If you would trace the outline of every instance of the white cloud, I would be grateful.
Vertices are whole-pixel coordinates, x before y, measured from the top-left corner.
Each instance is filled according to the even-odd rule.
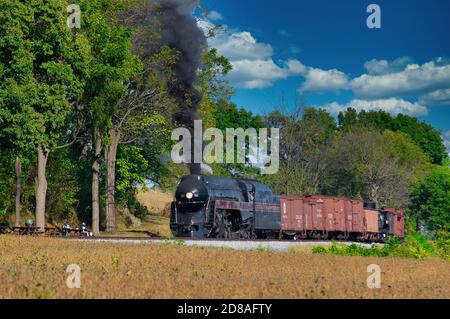
[[[197,21],[197,25],[204,33],[206,37],[209,37],[210,33],[215,30],[216,26],[210,21],[206,19],[200,18],[198,18]]]
[[[218,53],[228,58],[232,64],[233,68],[228,77],[232,84],[237,87],[251,89],[266,88],[272,86],[275,81],[287,78],[291,76],[299,76],[305,74],[307,69],[301,62],[295,59],[291,59],[275,62],[273,58],[274,50],[270,44],[258,42],[256,38],[249,32],[236,31],[226,32],[217,32],[216,37],[209,37],[208,42],[209,46],[217,49]],[[208,35],[210,31],[215,29],[215,25],[211,21],[199,18],[198,23],[199,27]]]
[[[295,59],[291,59],[286,62],[286,65],[289,75],[302,75],[306,73],[307,69],[301,62]]]
[[[258,43],[250,32],[236,32],[229,35],[225,34],[221,34],[211,40],[210,45],[217,48],[218,52],[231,60],[250,59],[267,59],[273,56],[273,49],[270,44]]]
[[[224,19],[221,13],[220,13],[216,11],[210,11],[208,15],[208,18],[213,21],[219,21]]]
[[[444,105],[450,105],[450,60],[439,58],[420,65],[412,63],[412,59],[408,57],[401,57],[391,61],[374,59],[365,63],[366,73],[352,79],[338,69],[325,70],[318,68],[303,65],[299,60],[293,59],[278,62],[274,58],[274,49],[270,44],[259,42],[250,32],[233,30],[226,32],[222,30],[213,37],[208,38],[209,45],[217,49],[220,54],[226,56],[234,67],[229,76],[231,83],[237,87],[250,89],[271,87],[276,81],[293,76],[303,77],[305,81],[299,89],[299,93],[318,92],[329,92],[343,90],[351,91],[357,101],[371,101],[367,107],[373,106],[375,102],[390,112],[397,112],[397,108],[409,114],[424,114],[428,111],[425,106]],[[211,13],[209,19],[200,19],[197,24],[209,35],[216,25],[210,20],[218,19],[220,14]],[[277,30],[280,34],[289,35],[285,30]],[[407,102],[405,98],[419,101],[415,103]]]
[[[343,89],[347,86],[348,82],[348,77],[342,72],[336,69],[328,70],[327,71],[315,68],[310,68],[306,74],[305,77],[306,80],[299,90],[301,92],[317,92],[334,91],[338,90]]]
[[[403,70],[407,65],[412,63],[412,59],[409,57],[402,57],[390,62],[386,60],[380,60],[374,59],[365,63],[364,67],[368,72],[368,74],[373,75],[380,75],[398,72]]]
[[[299,75],[303,74],[307,68],[297,60],[289,60],[281,66],[277,65],[272,59],[262,60],[252,60],[246,59],[242,60],[232,61],[233,69],[229,75],[229,79],[238,87],[251,89],[260,88],[264,88],[272,86],[273,82],[277,80],[284,79],[290,76]]]
[[[382,110],[391,114],[396,115],[400,113],[409,115],[414,116],[426,115],[428,111],[426,107],[418,103],[412,103],[408,101],[401,99],[393,98],[388,99],[372,100],[361,100],[357,99],[353,100],[346,104],[340,104],[335,102],[321,106],[320,107],[325,109],[332,114],[336,115],[340,112],[344,112],[350,107],[356,109],[358,112],[364,110],[368,111],[373,110]]]
[[[441,89],[443,90],[439,90],[431,92],[421,97],[420,102],[428,105],[435,106],[450,106],[450,89]]]
[[[408,95],[413,96],[444,88],[450,87],[450,64],[443,65],[436,60],[421,65],[413,64],[408,64],[403,71],[399,72],[380,75],[374,75],[366,74],[354,79],[350,83],[349,88],[353,91],[356,96],[366,98],[375,98],[396,97]]]

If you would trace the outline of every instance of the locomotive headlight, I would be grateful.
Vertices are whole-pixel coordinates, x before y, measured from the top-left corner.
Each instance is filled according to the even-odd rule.
[[[192,192],[188,192],[187,194],[186,192],[186,198],[190,200],[191,199],[193,198],[193,193]]]

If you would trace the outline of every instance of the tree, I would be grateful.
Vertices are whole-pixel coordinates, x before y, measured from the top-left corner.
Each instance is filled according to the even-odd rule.
[[[204,49],[203,56],[202,67],[199,73],[200,85],[200,90],[202,93],[202,99],[199,110],[199,115],[203,122],[204,129],[212,128],[216,126],[216,116],[218,115],[216,111],[217,105],[220,100],[228,100],[232,93],[232,91],[224,77],[231,71],[232,66],[228,59],[222,56],[218,55],[217,49],[214,48],[210,49]]]
[[[25,4],[20,1],[11,0],[1,2],[0,25],[0,109],[0,121],[3,125],[1,135],[8,140],[18,149],[34,148],[37,155],[38,168],[35,182],[36,204],[36,224],[42,231],[45,226],[45,204],[47,188],[46,167],[49,154],[66,136],[66,120],[71,110],[71,101],[80,94],[82,85],[76,75],[82,72],[87,58],[85,40],[78,37],[66,25],[67,1],[58,0],[52,1],[35,1]]]
[[[424,155],[419,147],[405,134],[391,131],[380,132],[373,128],[356,125],[341,133],[335,138],[326,159],[330,163],[328,175],[332,186],[327,190],[331,193],[349,196],[360,196],[375,203],[377,207],[390,206],[403,206],[409,203],[408,191],[413,181],[427,169],[428,158]]]
[[[215,104],[213,111],[213,117],[216,124],[216,127],[222,131],[224,136],[226,135],[226,130],[229,128],[235,129],[242,128],[244,131],[251,128],[258,130],[260,128],[266,127],[262,117],[251,113],[243,108],[238,108],[236,105],[225,99],[220,99]],[[232,176],[241,176],[254,177],[257,171],[255,168],[250,165],[248,157],[246,156],[246,164],[238,163],[229,163],[217,165],[214,165],[214,174]],[[250,152],[248,145],[248,141],[246,141],[246,155]],[[237,148],[237,143],[235,143],[235,148]],[[237,154],[236,149],[234,154]]]
[[[418,225],[424,225],[429,229],[433,231],[443,231],[448,234],[450,231],[450,168],[438,166],[434,166],[432,172],[426,177],[417,181],[412,188],[411,193],[411,205],[410,207],[413,215],[416,219]]]
[[[328,163],[324,158],[331,140],[335,133],[337,128],[336,124],[332,116],[324,110],[313,108],[300,108],[289,116],[276,112],[271,113],[266,119],[268,126],[281,128],[280,158],[280,169],[278,174],[266,177],[268,183],[277,191],[283,194],[290,195],[297,195],[314,194],[319,192],[325,180]]]
[[[448,156],[440,133],[427,123],[421,122],[416,118],[408,116],[403,114],[399,114],[395,117],[384,111],[362,111],[358,113],[353,108],[349,108],[346,112],[342,112],[338,115],[339,125],[342,130],[346,130],[354,124],[359,124],[362,126],[372,127],[381,131],[388,130],[405,133],[411,138],[413,142],[420,146],[425,154],[428,155],[433,164],[441,165],[444,159]]]
[[[153,14],[160,8],[148,2],[137,2],[134,6],[130,6],[120,15],[119,24],[129,28],[133,33],[131,46],[132,52],[141,62],[141,70],[129,78],[129,83],[112,115],[105,150],[106,178],[106,201],[107,231],[115,230],[116,200],[116,168],[117,156],[120,146],[124,145],[123,150],[131,150],[126,145],[133,144],[138,147],[137,151],[142,154],[156,147],[161,152],[168,151],[170,143],[170,132],[169,128],[171,117],[176,107],[175,98],[170,96],[170,89],[174,86],[176,81],[174,69],[180,57],[180,52],[165,45],[158,45],[160,35],[158,18],[154,19]],[[142,165],[143,169],[148,165]],[[122,167],[126,163],[122,162]],[[145,170],[141,173],[145,175]]]
[[[120,138],[113,128],[113,119],[133,77],[139,74],[142,70],[142,64],[138,56],[132,53],[132,28],[119,24],[118,15],[123,9],[119,0],[104,0],[94,2],[90,1],[83,1],[79,4],[83,14],[81,30],[90,43],[92,58],[89,65],[89,73],[86,78],[86,84],[80,106],[80,111],[83,115],[85,126],[92,136],[94,156],[92,167],[92,226],[94,235],[99,233],[100,193],[100,162],[102,149],[104,149],[108,172],[115,168],[115,160],[111,158],[111,153],[117,152],[116,140]],[[108,175],[107,190],[107,230],[112,231],[115,227],[115,211],[111,211],[111,194],[115,191]]]
[[[425,154],[431,158],[433,164],[441,165],[448,155],[440,133],[430,125],[420,121],[416,118],[401,114],[399,114],[394,121],[390,130],[399,131],[409,135],[414,142],[421,147]]]

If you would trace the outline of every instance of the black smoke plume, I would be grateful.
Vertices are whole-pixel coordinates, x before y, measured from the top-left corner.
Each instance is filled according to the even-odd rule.
[[[160,5],[157,17],[161,24],[161,45],[166,45],[180,52],[180,58],[175,66],[175,70],[178,83],[171,90],[171,94],[178,102],[180,109],[174,115],[174,119],[181,124],[191,126],[192,122],[196,117],[198,106],[202,98],[201,93],[194,87],[198,80],[197,71],[201,65],[202,53],[202,49],[206,44],[206,38],[203,31],[197,26],[197,21],[193,15],[196,5],[196,0],[152,0]]]
[[[160,33],[157,38],[151,37],[135,39],[135,48],[139,48],[138,53],[145,58],[154,53],[162,46],[167,46],[179,52],[179,58],[174,68],[175,74],[177,81],[170,89],[170,94],[177,102],[180,108],[173,113],[173,120],[180,125],[184,126],[193,130],[193,121],[198,118],[197,111],[203,95],[194,87],[198,82],[198,71],[201,65],[202,59],[202,50],[207,44],[206,38],[203,31],[198,27],[196,18],[193,16],[196,6],[196,0],[148,0],[147,4],[141,7],[138,11],[134,11],[130,16],[124,16],[123,20],[128,25],[136,27],[147,26],[154,26],[154,17],[158,21],[157,33]],[[192,174],[200,174],[200,165],[194,164],[190,166]]]
[[[164,44],[180,52],[180,58],[175,66],[175,70],[178,83],[171,90],[171,94],[178,102],[180,108],[174,115],[174,120],[191,128],[193,134],[193,122],[197,117],[197,110],[202,97],[201,93],[194,87],[198,80],[197,72],[201,64],[202,54],[202,49],[206,44],[206,38],[202,30],[198,27],[197,22],[193,15],[196,5],[196,0],[157,0],[161,6],[158,17],[161,24],[161,34]],[[190,167],[191,174],[201,174],[201,164],[191,164]],[[195,141],[192,133],[192,149],[191,155],[193,160]]]

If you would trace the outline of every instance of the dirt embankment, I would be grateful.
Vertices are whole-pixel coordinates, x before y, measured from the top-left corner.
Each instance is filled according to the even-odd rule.
[[[173,194],[164,193],[159,191],[151,190],[148,191],[142,191],[137,194],[136,198],[151,214],[156,215],[169,216],[170,212],[170,204],[173,199]]]

